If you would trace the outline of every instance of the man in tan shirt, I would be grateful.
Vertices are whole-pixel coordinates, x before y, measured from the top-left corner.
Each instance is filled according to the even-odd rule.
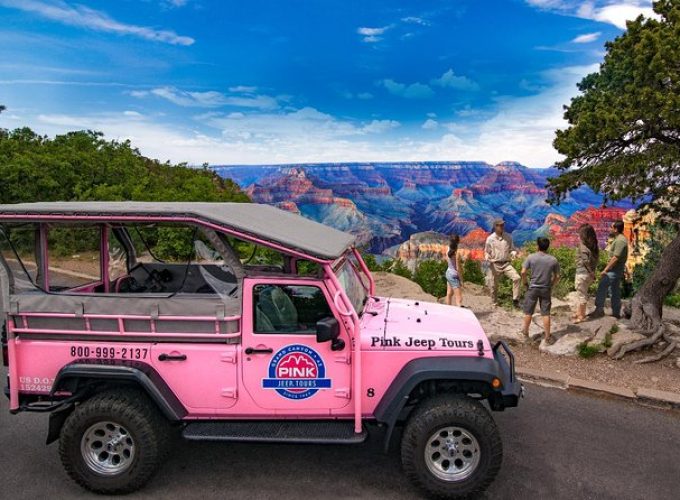
[[[512,237],[504,231],[504,221],[498,218],[494,223],[494,231],[487,239],[485,245],[485,259],[490,265],[490,273],[493,305],[497,305],[497,295],[498,283],[503,274],[512,280],[513,288],[513,306],[519,308],[520,284],[520,277],[510,262],[517,254],[514,248]]]

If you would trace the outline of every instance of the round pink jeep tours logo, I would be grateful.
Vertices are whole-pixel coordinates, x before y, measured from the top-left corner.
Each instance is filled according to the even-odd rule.
[[[266,389],[272,389],[285,398],[297,400],[306,399],[317,393],[319,389],[331,388],[331,380],[325,377],[325,365],[320,355],[313,349],[304,345],[290,345],[282,348],[273,356],[268,369],[268,378],[263,379],[262,387]]]

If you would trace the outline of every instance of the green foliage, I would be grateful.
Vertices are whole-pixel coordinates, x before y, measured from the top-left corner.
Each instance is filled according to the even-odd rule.
[[[504,307],[508,308],[512,306],[512,283],[510,279],[504,276],[500,278],[498,286],[498,291],[497,298],[498,304]],[[512,260],[511,264],[516,270],[519,274],[521,270],[522,259],[517,258]]]
[[[662,253],[664,249],[677,234],[677,228],[668,224],[658,223],[650,226],[650,236],[645,243],[647,250],[645,254],[643,262],[635,266],[632,276],[633,291],[637,292],[648,278],[652,275],[661,258]]]
[[[322,269],[318,263],[305,260],[298,260],[297,263],[297,274],[301,276],[312,276],[314,277],[323,276]]]
[[[579,356],[586,359],[593,357],[601,352],[602,352],[602,345],[598,344],[590,344],[586,341],[581,343],[577,346]]]
[[[668,306],[673,307],[680,308],[680,293],[674,293],[676,294],[671,294],[666,297],[664,303]]]
[[[610,348],[612,345],[612,336],[619,331],[619,329],[618,325],[614,324],[610,329],[610,331],[606,333],[602,346],[606,349]]]
[[[413,275],[413,280],[419,284],[424,291],[436,297],[445,297],[447,290],[447,285],[445,275],[447,264],[444,260],[424,260],[419,263]]]
[[[582,185],[587,185],[606,196],[609,201],[629,198],[636,202],[642,202],[662,214],[677,216],[677,208],[680,204],[680,190],[676,189],[680,161],[680,112],[680,43],[680,3],[676,0],[659,0],[653,4],[658,19],[638,19],[627,24],[627,31],[613,41],[606,44],[606,55],[598,71],[585,77],[578,86],[581,93],[572,99],[564,115],[569,124],[567,130],[557,130],[554,146],[565,158],[556,165],[562,172],[558,177],[549,180],[550,201],[559,202],[572,190]]]
[[[553,295],[559,298],[564,298],[570,292],[575,290],[576,259],[577,253],[577,249],[566,247],[558,247],[554,248],[550,248],[548,252],[557,259],[560,266],[560,280],[553,290]]]
[[[186,227],[173,227],[161,226],[156,229],[155,239],[157,243],[154,249],[154,254],[160,259],[164,261],[179,262],[186,262],[194,257],[194,241],[197,234],[192,228]]]
[[[387,259],[386,259],[381,263],[377,263],[376,271],[377,270],[378,271],[391,272],[393,265],[394,267],[395,260],[390,258]]]
[[[391,267],[389,271],[395,274],[406,278],[412,280],[413,276],[410,270],[406,266],[400,259],[395,259],[392,263]]]
[[[377,262],[375,255],[364,251],[362,250],[361,255],[366,265],[371,272],[382,271],[382,267]]]
[[[485,285],[485,277],[483,272],[479,261],[471,259],[467,259],[463,261],[463,270],[462,274],[464,283],[474,283],[480,285]]]
[[[27,127],[11,131],[0,129],[0,203],[9,203],[47,201],[78,201],[93,200],[108,201],[123,200],[146,201],[199,201],[222,202],[230,201],[247,202],[248,198],[232,181],[222,179],[207,168],[195,169],[182,164],[175,166],[145,157],[127,141],[123,142],[105,140],[101,133],[89,131],[72,132],[52,138],[37,135]]]
[[[0,128],[0,203],[51,201],[116,201],[121,200],[144,201],[171,201],[248,202],[248,198],[233,181],[223,179],[207,168],[195,169],[182,164],[173,165],[144,157],[127,142],[106,141],[101,133],[89,131],[72,132],[52,138],[37,135],[27,127],[10,131]],[[161,228],[146,231],[146,235],[157,247],[158,257],[170,260],[187,260],[193,250],[190,233],[176,228]],[[87,233],[73,229],[59,229],[50,232],[50,246],[55,255],[63,256],[99,247],[96,232]]]

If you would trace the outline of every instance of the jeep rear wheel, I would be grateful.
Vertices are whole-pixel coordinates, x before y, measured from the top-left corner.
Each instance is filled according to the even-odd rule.
[[[414,411],[406,425],[402,439],[401,453],[404,470],[409,477],[432,496],[442,498],[464,498],[483,492],[494,479],[502,463],[502,444],[498,430],[488,411],[482,404],[470,398],[442,395],[426,401]]]
[[[156,471],[171,440],[171,427],[141,390],[117,390],[98,394],[78,406],[65,421],[60,438],[59,453],[66,472],[79,484],[90,491],[107,494],[116,494],[132,492],[142,487]]]

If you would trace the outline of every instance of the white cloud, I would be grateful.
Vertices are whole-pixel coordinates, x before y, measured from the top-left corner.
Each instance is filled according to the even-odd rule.
[[[621,29],[626,29],[626,21],[636,19],[640,14],[648,18],[657,17],[652,8],[652,0],[628,0],[588,1],[584,2],[573,0],[524,0],[529,4],[540,9],[557,12],[557,13],[611,24]]]
[[[171,86],[165,86],[152,89],[149,91],[131,91],[129,94],[135,97],[141,98],[153,95],[167,100],[177,105],[185,107],[200,107],[213,108],[229,106],[259,109],[264,110],[275,109],[279,106],[276,98],[266,95],[257,95],[245,92],[233,95],[226,95],[220,92],[214,91],[184,91]],[[250,89],[253,87],[232,87],[232,89]]]
[[[571,42],[574,43],[581,44],[590,43],[595,41],[598,40],[601,35],[601,32],[594,32],[596,33],[591,33],[580,35],[574,38]]]
[[[477,113],[471,108],[465,118],[459,116],[452,122],[439,122],[437,129],[426,127],[427,135],[420,132],[425,123],[401,131],[397,138],[390,132],[398,127],[405,129],[394,120],[376,120],[368,122],[338,118],[311,107],[294,110],[222,113],[212,111],[196,117],[194,123],[171,125],[148,116],[122,112],[81,116],[44,114],[33,118],[25,117],[23,122],[34,127],[37,132],[53,135],[75,129],[91,129],[103,131],[109,139],[128,139],[146,155],[164,160],[197,164],[207,162],[218,164],[366,161],[483,160],[494,163],[510,158],[529,166],[546,167],[558,160],[559,156],[552,146],[555,130],[565,126],[562,107],[577,93],[575,84],[585,75],[597,69],[598,65],[559,68],[543,74],[544,85],[532,95],[520,98],[499,97],[496,111]]]
[[[414,16],[407,16],[407,17],[400,18],[402,22],[412,24],[416,24],[424,26],[428,26],[432,23],[420,17]]]
[[[368,133],[382,133],[400,127],[400,122],[393,120],[374,120],[361,128],[362,131]]]
[[[649,18],[656,16],[651,6],[651,1],[641,1],[643,2],[634,1],[613,3],[602,7],[597,7],[591,2],[583,3],[577,11],[577,16],[602,22],[612,24],[621,29],[625,29],[627,20],[633,20],[642,15]]]
[[[0,0],[0,6],[12,8],[35,14],[48,19],[68,25],[80,27],[98,31],[134,36],[148,40],[176,45],[192,45],[195,40],[187,36],[182,36],[170,30],[161,30],[149,27],[123,23],[112,18],[106,13],[92,9],[83,5],[72,5],[60,0]]]
[[[373,99],[374,95],[369,92],[362,92],[357,94],[357,98],[363,100],[368,100]]]
[[[475,91],[479,89],[479,85],[467,77],[455,75],[454,70],[450,69],[439,78],[431,80],[431,84],[446,88],[453,88],[459,90]]]
[[[242,93],[254,93],[257,91],[257,87],[253,86],[237,85],[239,86],[235,86],[229,87],[229,91],[231,92]]]
[[[363,37],[362,41],[366,43],[375,43],[382,40],[381,34],[382,36],[391,26],[385,26],[383,27],[359,27],[356,32]]]
[[[378,83],[385,87],[389,93],[402,97],[410,99],[418,99],[431,97],[435,94],[428,85],[418,82],[410,84],[399,83],[391,79],[384,79]]]
[[[364,36],[376,36],[384,34],[384,33],[389,27],[385,26],[387,27],[374,28],[366,27],[361,27],[357,29],[357,33]]]
[[[431,118],[429,118],[422,124],[421,128],[425,130],[434,130],[438,128],[439,124],[437,121]]]
[[[185,6],[188,2],[190,0],[162,0],[162,4],[172,7],[181,7]]]

